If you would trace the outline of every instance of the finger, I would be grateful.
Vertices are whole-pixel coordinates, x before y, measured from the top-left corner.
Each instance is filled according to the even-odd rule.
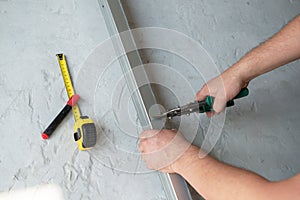
[[[174,138],[175,139],[179,137],[182,138],[182,134],[179,130],[175,129],[172,129],[171,131],[176,134]]]
[[[176,129],[171,129],[172,132],[177,133],[179,131]]]
[[[147,164],[147,168],[152,170],[156,170],[155,169],[151,164]]]
[[[140,140],[141,140],[153,137],[155,135],[160,131],[158,130],[151,129],[153,130],[148,130],[141,133],[140,136]]]
[[[244,88],[248,86],[249,84],[249,82],[246,82],[243,86],[242,88]]]
[[[144,146],[142,142],[140,142],[138,146],[139,151],[143,152],[143,146]]]
[[[214,114],[214,112],[212,111],[210,112],[206,112],[207,117],[211,118]]]
[[[202,100],[206,98],[207,95],[208,97],[209,93],[209,92],[207,88],[207,85],[204,85],[206,86],[202,86],[204,87],[200,89],[196,95],[195,100]]]
[[[146,138],[139,138],[138,149],[141,151],[143,147],[144,147],[147,140]]]
[[[141,155],[145,154],[145,151],[144,150],[140,150],[141,154]]]
[[[143,153],[141,156],[141,158],[142,160],[147,163],[145,157]]]
[[[226,99],[224,98],[217,97],[214,99],[213,108],[213,114],[218,114],[220,113],[225,109],[226,105]]]

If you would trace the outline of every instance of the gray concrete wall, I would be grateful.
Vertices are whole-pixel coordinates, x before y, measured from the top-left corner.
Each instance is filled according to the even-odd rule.
[[[71,73],[76,77],[87,59],[97,59],[89,56],[95,47],[109,37],[96,0],[81,1],[77,0],[59,0],[55,1],[31,0],[18,1],[14,0],[0,0],[0,70],[0,97],[1,101],[0,112],[1,151],[0,156],[0,191],[12,191],[37,185],[52,183],[59,185],[66,199],[166,199],[160,181],[156,173],[137,174],[125,172],[132,168],[139,172],[147,169],[139,160],[132,160],[122,154],[118,154],[118,148],[136,152],[138,128],[132,131],[134,136],[122,134],[117,127],[113,113],[106,114],[111,110],[111,92],[121,74],[117,64],[112,65],[101,80],[95,97],[99,100],[99,116],[89,115],[98,121],[97,126],[101,128],[101,136],[97,148],[91,152],[78,152],[77,147],[72,138],[73,119],[70,114],[49,141],[41,141],[40,134],[65,103],[66,95],[55,54],[62,51],[67,55]],[[271,180],[287,178],[300,172],[300,162],[299,109],[299,62],[295,62],[252,81],[249,87],[250,96],[238,102],[236,106],[227,111],[226,120],[221,137],[212,152],[215,157],[227,163],[254,171]],[[268,38],[300,11],[300,0],[239,1],[195,0],[183,1],[123,0],[132,28],[152,26],[173,29],[183,33],[199,42],[210,54],[220,71],[227,68],[253,47]],[[188,77],[191,73],[189,64],[170,53],[157,50],[143,50],[142,55],[145,62],[169,65],[184,76]],[[198,118],[182,119],[181,131],[187,136],[191,127],[201,125],[194,143],[201,145],[204,138],[209,121],[204,115]],[[158,86],[157,91],[158,98],[165,107],[174,106],[178,100]],[[192,74],[190,80],[195,92],[201,87],[205,80],[198,74]],[[176,95],[180,98],[192,99],[195,94],[186,95],[181,87]],[[169,79],[175,88],[179,88],[175,79]],[[137,117],[131,105],[132,117]],[[171,125],[178,126],[176,119]],[[117,88],[117,93],[122,92],[122,88]]]

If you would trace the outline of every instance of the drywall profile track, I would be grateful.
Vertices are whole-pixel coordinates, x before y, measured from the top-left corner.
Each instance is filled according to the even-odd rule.
[[[134,69],[137,66],[143,66],[139,53],[136,49],[132,52],[132,46],[137,47],[129,27],[127,19],[120,0],[98,0],[103,15],[109,32],[111,36],[114,36],[113,43],[117,55],[123,55],[118,58],[120,64],[124,74],[126,74],[125,77],[129,91],[132,95],[132,99],[138,114],[139,119],[141,124],[144,129],[157,128],[151,121],[148,114],[149,108],[157,102],[149,82],[148,77],[145,71],[138,70],[138,77]],[[159,174],[167,199],[172,200],[187,200],[192,199],[184,179],[180,176],[175,174],[159,173]],[[118,35],[126,30],[130,37],[122,37]],[[139,85],[143,85],[143,87],[138,87]],[[145,81],[148,83],[145,86]]]

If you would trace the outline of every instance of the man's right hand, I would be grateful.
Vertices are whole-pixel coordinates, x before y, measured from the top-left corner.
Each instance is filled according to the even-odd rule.
[[[205,99],[208,95],[215,97],[213,107],[213,112],[207,113],[208,117],[214,114],[218,114],[224,110],[228,101],[232,99],[240,92],[242,88],[246,87],[248,84],[248,82],[244,81],[239,73],[238,67],[237,66],[233,66],[224,72],[220,75],[207,82],[197,94],[196,96],[196,100],[201,100]]]
[[[300,58],[300,44],[299,40],[300,30],[300,15],[298,15],[280,31],[271,38],[249,52],[235,64],[224,72],[219,76],[207,82],[197,94],[196,96],[196,100],[202,100],[209,95],[215,97],[212,113],[207,113],[209,116],[215,113],[218,114],[224,110],[227,102],[235,97],[239,93],[241,89],[247,86],[249,81],[258,76],[290,62]]]

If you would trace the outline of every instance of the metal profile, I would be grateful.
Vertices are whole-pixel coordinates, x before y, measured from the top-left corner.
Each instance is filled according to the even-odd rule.
[[[122,4],[120,0],[98,0],[108,30],[110,35],[114,36],[113,43],[117,55],[123,55],[118,58],[120,64],[124,74],[126,73],[125,77],[129,91],[133,94],[132,99],[138,114],[139,119],[143,129],[159,128],[157,125],[152,123],[148,114],[150,107],[156,103],[156,99],[149,82],[145,70],[139,70],[138,77],[133,69],[137,66],[143,66],[137,47],[134,51],[127,52],[128,48],[136,47],[135,41],[130,29]],[[167,199],[172,200],[188,200],[192,199],[185,180],[180,176],[176,174],[170,174],[158,172],[166,195]],[[130,35],[130,37],[123,38],[118,35],[126,30]],[[143,87],[137,87],[143,83]],[[148,83],[145,86],[145,81]]]

